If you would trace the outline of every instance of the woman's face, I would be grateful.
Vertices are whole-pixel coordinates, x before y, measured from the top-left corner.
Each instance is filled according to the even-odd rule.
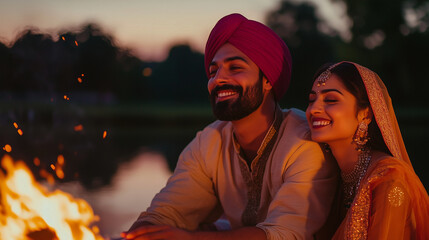
[[[359,122],[363,119],[363,111],[359,111],[357,115],[357,100],[345,87],[339,78],[335,74],[331,74],[328,80],[326,80],[325,85],[317,86],[318,83],[316,79],[309,95],[309,104],[306,111],[306,115],[310,128],[313,140],[317,142],[324,142],[332,146],[331,144],[336,143],[351,144]]]

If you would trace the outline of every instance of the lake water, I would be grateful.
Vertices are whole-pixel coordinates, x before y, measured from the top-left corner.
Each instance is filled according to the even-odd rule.
[[[61,184],[58,188],[73,195],[74,197],[84,199],[93,207],[95,214],[99,216],[100,220],[97,225],[100,229],[101,234],[106,238],[117,238],[121,232],[128,229],[137,218],[141,212],[145,210],[149,205],[153,197],[165,184],[168,178],[171,174],[166,159],[162,154],[155,152],[147,152],[136,156],[128,162],[121,165],[114,177],[111,185],[91,191],[86,190],[79,182],[72,182]]]

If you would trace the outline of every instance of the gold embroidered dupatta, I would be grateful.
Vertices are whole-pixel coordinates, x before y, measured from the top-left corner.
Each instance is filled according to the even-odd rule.
[[[385,142],[393,157],[385,157],[381,159],[374,159],[361,183],[354,200],[343,221],[332,239],[429,239],[429,198],[427,192],[414,171],[407,153],[388,92],[380,77],[374,72],[355,63],[349,62],[357,68],[364,83],[375,119]]]

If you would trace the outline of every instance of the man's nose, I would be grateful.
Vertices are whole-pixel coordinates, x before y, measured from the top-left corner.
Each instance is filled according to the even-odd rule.
[[[212,89],[214,89],[214,87],[222,85],[228,82],[228,78],[226,73],[224,69],[222,67],[218,67],[220,68],[216,71],[216,73],[213,77],[209,79],[208,86],[209,91],[211,92]]]

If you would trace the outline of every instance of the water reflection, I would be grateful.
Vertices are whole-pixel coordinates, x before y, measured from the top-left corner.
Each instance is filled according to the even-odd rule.
[[[60,189],[69,193],[76,197],[84,199],[90,203],[96,213],[100,218],[99,225],[101,233],[104,237],[118,237],[121,231],[127,230],[136,219],[140,213],[148,207],[152,198],[165,184],[168,178],[171,174],[166,159],[162,154],[155,152],[144,152],[132,158],[131,161],[122,164],[114,177],[111,185],[92,191],[85,190],[80,183],[76,182],[66,183],[59,186]]]

